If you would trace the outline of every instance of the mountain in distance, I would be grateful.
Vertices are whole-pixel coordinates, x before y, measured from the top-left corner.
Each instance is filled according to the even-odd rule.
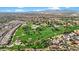
[[[62,15],[60,14],[65,15],[75,15],[73,16],[78,15],[79,15],[79,7],[67,7],[69,8],[65,7],[58,7],[58,9],[53,9],[53,6],[52,8],[50,7],[20,7],[22,8],[16,7],[0,7],[0,13],[32,13],[45,14],[51,14]]]
[[[35,13],[44,14],[48,14],[61,15],[65,15],[78,16],[79,15],[79,11],[69,10],[46,10],[42,11],[35,11],[31,13]]]

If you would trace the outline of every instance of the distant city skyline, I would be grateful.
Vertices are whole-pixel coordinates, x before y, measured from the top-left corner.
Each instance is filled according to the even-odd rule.
[[[73,11],[79,11],[79,7],[0,7],[0,12],[31,12],[40,11],[53,10],[57,10],[64,11],[62,10]]]

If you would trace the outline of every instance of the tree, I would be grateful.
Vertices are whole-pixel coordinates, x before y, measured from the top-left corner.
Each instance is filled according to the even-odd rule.
[[[30,31],[31,27],[27,25],[23,27],[24,30],[26,34],[30,34]]]

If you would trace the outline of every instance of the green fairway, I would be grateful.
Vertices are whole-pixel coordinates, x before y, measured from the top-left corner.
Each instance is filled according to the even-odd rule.
[[[19,28],[18,29],[16,32],[14,36],[14,40],[18,39],[16,38],[23,40],[28,40],[30,38],[34,39],[32,40],[40,39],[44,39],[54,36],[61,33],[59,32],[61,31],[65,31],[62,29],[59,31],[55,30],[51,30],[53,29],[50,27],[43,27],[41,31],[35,30],[30,29],[29,32],[30,33],[25,33],[25,30],[24,32],[23,27],[21,27]]]
[[[48,38],[54,37],[54,36],[62,34],[67,32],[71,32],[77,29],[79,29],[79,26],[73,25],[74,26],[69,26],[65,27],[61,25],[62,26],[57,27],[49,26],[38,25],[32,24],[30,25],[26,25],[19,27],[16,31],[14,36],[13,37],[13,41],[15,41],[17,39],[22,40],[20,41],[26,45],[27,46],[25,47],[32,48],[43,48],[48,46],[49,45],[48,40]],[[27,43],[28,44],[26,44],[26,43]]]

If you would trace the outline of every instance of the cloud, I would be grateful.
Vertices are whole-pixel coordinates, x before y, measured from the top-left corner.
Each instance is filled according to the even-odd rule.
[[[39,9],[35,9],[37,10],[32,10],[35,11],[43,11]]]
[[[60,10],[60,8],[58,7],[49,7],[48,9],[56,10]]]
[[[24,12],[24,10],[22,9],[15,9],[15,12]]]
[[[4,9],[6,10],[0,10],[0,12],[12,12],[12,10],[7,9],[9,10]]]
[[[67,8],[71,8],[69,7],[64,7]]]
[[[37,11],[42,11],[40,10],[34,10]]]
[[[13,12],[10,10],[4,10],[7,12]]]
[[[23,8],[25,7],[23,7],[19,6],[21,7],[16,7],[20,9]]]

